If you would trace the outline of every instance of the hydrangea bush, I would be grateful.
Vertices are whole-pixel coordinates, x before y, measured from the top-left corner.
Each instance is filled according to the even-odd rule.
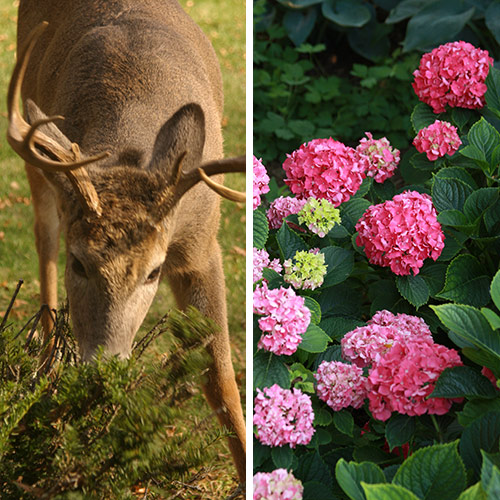
[[[259,162],[254,191],[261,194],[261,204],[254,212],[254,387],[254,499],[292,498],[351,499],[420,498],[461,499],[498,498],[500,483],[500,75],[488,53],[463,41],[443,45],[424,55],[414,74],[413,88],[421,101],[409,117],[415,133],[414,148],[401,153],[386,140],[361,129],[359,145],[351,147],[331,138],[318,138],[301,145],[284,160],[285,186],[265,185],[265,166]]]

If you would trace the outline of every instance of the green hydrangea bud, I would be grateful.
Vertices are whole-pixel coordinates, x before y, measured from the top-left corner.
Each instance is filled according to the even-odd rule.
[[[341,223],[340,211],[336,208],[328,200],[324,199],[309,198],[309,199],[302,209],[298,213],[298,219],[300,224],[306,224],[310,231],[317,234],[322,238],[337,224]]]
[[[294,257],[285,261],[283,267],[285,271],[283,279],[297,289],[314,289],[322,285],[327,269],[325,262],[325,256],[317,250],[297,251]]]

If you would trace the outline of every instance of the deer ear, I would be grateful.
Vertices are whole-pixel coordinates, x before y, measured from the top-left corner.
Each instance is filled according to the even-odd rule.
[[[182,165],[182,171],[188,172],[199,167],[202,160],[203,151],[205,140],[205,119],[203,111],[199,105],[194,103],[190,103],[181,108],[163,125],[158,134],[154,145],[153,154],[150,166],[151,170],[163,170],[166,174],[169,181],[171,177],[174,174],[173,170],[175,166],[183,156]]]

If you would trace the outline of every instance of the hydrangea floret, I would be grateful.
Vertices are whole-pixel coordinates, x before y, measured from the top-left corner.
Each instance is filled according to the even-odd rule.
[[[314,376],[317,382],[316,387],[317,396],[335,411],[351,406],[356,409],[361,407],[367,395],[367,380],[363,375],[363,370],[357,366],[337,361],[323,361],[319,366]]]
[[[386,137],[379,139],[373,139],[371,132],[365,132],[367,138],[362,138],[356,150],[360,154],[368,157],[368,168],[366,172],[367,176],[373,177],[376,182],[382,183],[387,179],[392,176],[400,161],[400,151],[392,147]]]
[[[314,414],[310,397],[296,388],[289,390],[274,384],[273,386],[264,388],[263,390],[257,389],[257,394],[254,401],[254,414],[253,421],[256,428],[256,437],[262,444],[273,447],[287,445],[294,449],[297,445],[306,445],[310,442],[315,431],[313,426]]]
[[[301,481],[294,476],[292,472],[289,472],[285,469],[279,468],[269,473],[261,472],[255,474],[253,478],[253,500],[302,500],[303,496],[303,486]]]
[[[297,251],[292,259],[285,260],[283,264],[284,272],[284,278],[285,282],[290,283],[295,289],[309,289],[314,290],[323,284],[324,278],[327,271],[327,267],[324,254],[318,251],[313,250],[307,251]]]
[[[253,156],[253,211],[260,206],[261,202],[260,195],[269,192],[269,188],[268,184],[270,179],[267,173],[266,169],[260,160]]]
[[[296,295],[295,291],[291,288],[280,288],[269,290],[264,281],[261,286],[257,286],[253,295],[253,313],[263,316],[258,320],[259,328],[263,333],[258,343],[258,348],[266,350],[278,355],[291,355],[296,351],[298,346],[302,341],[302,336],[308,328],[311,318],[311,312],[305,305],[304,298]]]
[[[351,198],[359,188],[366,175],[365,173],[368,168],[368,161],[366,157],[361,155],[351,148],[338,141],[330,139],[316,139],[304,144],[297,150],[288,155],[283,167],[287,175],[285,182],[296,196],[301,199],[312,197],[319,199],[326,198],[336,207]]]
[[[283,223],[283,219],[289,215],[299,213],[307,201],[306,199],[300,199],[293,197],[286,197],[280,196],[271,203],[269,208],[266,212],[270,229],[279,229]]]
[[[331,204],[328,200],[324,199],[318,200],[314,198],[309,198],[302,208],[298,213],[298,223],[307,225],[308,229],[322,238],[337,224],[341,223],[340,215],[340,211]]]
[[[463,41],[457,41],[442,45],[427,53],[422,56],[418,69],[413,73],[414,77],[413,88],[420,100],[433,108],[434,113],[441,113],[445,111],[446,106],[474,109],[483,107],[485,102],[484,95],[487,89],[485,82],[490,67],[493,63],[493,59],[489,56],[488,51],[477,48],[471,44]]]
[[[405,191],[392,199],[368,208],[355,226],[358,233],[356,241],[358,246],[363,246],[370,263],[389,268],[397,275],[408,275],[412,272],[417,276],[426,258],[431,258],[435,261],[440,255],[444,247],[444,235],[430,196],[414,191]]]
[[[261,249],[253,248],[253,283],[255,283],[261,279],[262,279],[262,273],[264,268],[268,268],[273,270],[281,274],[282,268],[279,259],[275,259],[271,260],[268,253],[265,249]]]
[[[413,140],[413,144],[420,153],[426,153],[427,157],[430,161],[434,161],[439,158],[447,154],[451,156],[457,151],[462,143],[457,131],[457,128],[448,122],[437,120],[433,124],[421,129]]]

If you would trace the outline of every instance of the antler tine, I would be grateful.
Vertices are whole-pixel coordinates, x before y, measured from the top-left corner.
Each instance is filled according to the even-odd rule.
[[[214,181],[206,174],[202,168],[198,168],[198,172],[201,178],[211,189],[224,198],[236,202],[246,202],[246,194],[229,188],[223,185],[219,184]]]
[[[104,153],[77,161],[72,151],[68,151],[54,140],[39,130],[40,126],[63,118],[59,116],[55,116],[45,119],[39,120],[33,125],[28,124],[22,116],[19,105],[22,84],[30,56],[37,41],[48,26],[48,22],[41,22],[30,34],[24,50],[18,59],[13,72],[9,86],[7,100],[9,123],[7,137],[9,143],[16,153],[28,163],[33,166],[40,168],[49,172],[64,172],[77,169],[83,166],[97,161],[107,156],[109,153]],[[53,155],[56,159],[55,161],[41,154],[37,149],[35,145]]]

